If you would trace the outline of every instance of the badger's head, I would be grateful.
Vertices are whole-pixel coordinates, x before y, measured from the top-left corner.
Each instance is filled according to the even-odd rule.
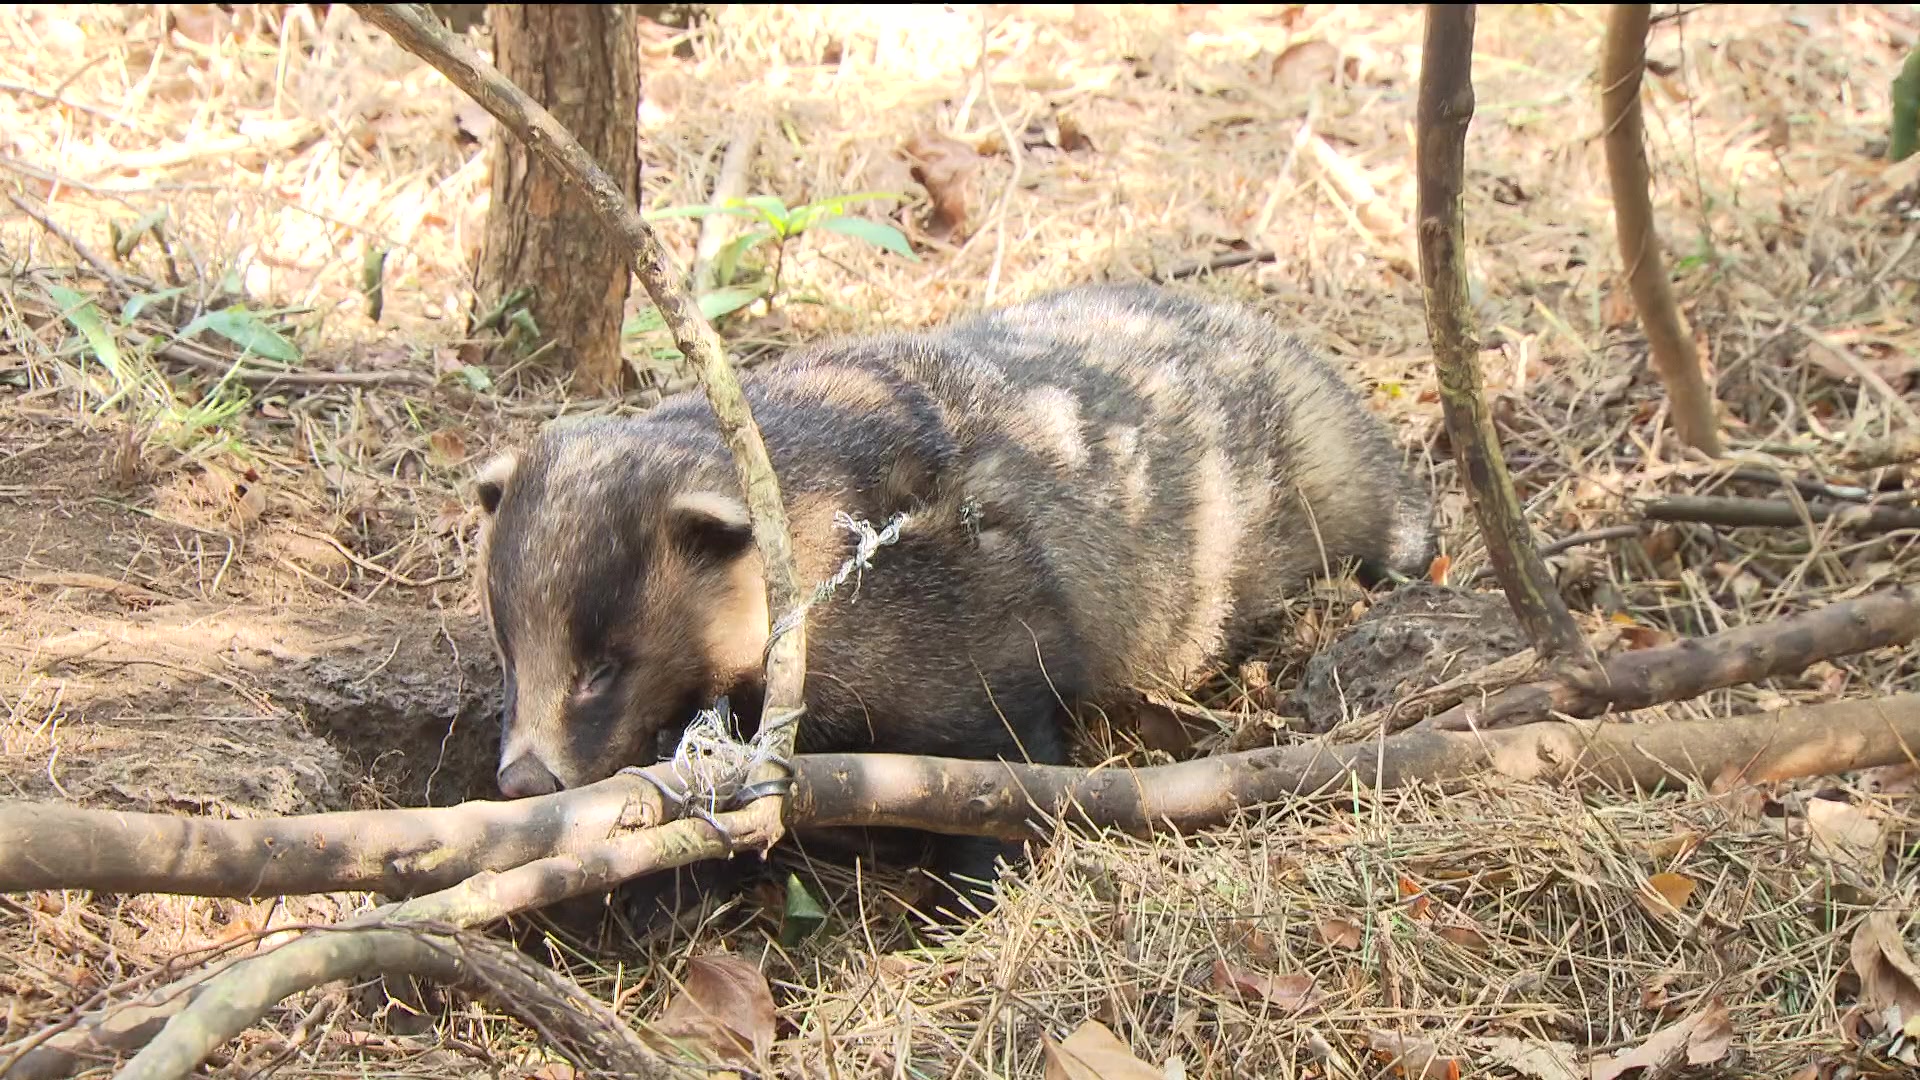
[[[479,583],[483,607],[506,681],[497,786],[510,799],[593,783],[626,766],[653,763],[662,730],[676,730],[717,695],[757,681],[768,625],[763,577],[745,506],[721,481],[725,473],[686,451],[651,443],[619,423],[600,422],[544,433],[527,451],[498,458],[479,473],[472,488],[483,513]]]

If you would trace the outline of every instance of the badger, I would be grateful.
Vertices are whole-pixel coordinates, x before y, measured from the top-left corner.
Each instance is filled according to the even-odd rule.
[[[1242,657],[1287,599],[1315,576],[1355,563],[1374,578],[1422,574],[1433,554],[1430,500],[1385,427],[1338,374],[1267,317],[1236,304],[1151,285],[1072,287],[926,331],[833,339],[798,348],[741,380],[780,484],[802,587],[832,577],[856,549],[859,523],[898,530],[848,585],[809,611],[801,752],[880,752],[1065,764],[1070,712],[1155,678],[1185,683],[1220,661]],[[557,423],[479,471],[481,605],[505,676],[498,787],[507,798],[543,795],[661,759],[690,718],[723,697],[744,736],[756,726],[771,623],[764,573],[730,453],[702,395],[679,395],[638,416]],[[1018,858],[1004,841],[934,839],[933,876],[977,908],[999,857]]]

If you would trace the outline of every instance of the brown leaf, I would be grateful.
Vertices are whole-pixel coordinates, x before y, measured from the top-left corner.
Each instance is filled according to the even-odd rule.
[[[1701,838],[1700,834],[1691,830],[1684,830],[1670,836],[1654,841],[1648,845],[1649,853],[1653,858],[1662,861],[1670,861],[1690,853],[1699,845]]]
[[[1674,872],[1664,872],[1653,875],[1643,883],[1637,897],[1646,910],[1655,915],[1674,913],[1684,907],[1699,884],[1687,875]]]
[[[549,1062],[527,1074],[527,1080],[574,1080],[577,1074],[573,1066],[565,1062]]]
[[[949,137],[922,133],[910,139],[902,149],[912,163],[911,175],[927,192],[934,209],[923,227],[930,236],[944,241],[962,232],[966,223],[969,181],[979,165],[979,156],[971,145]]]
[[[1451,925],[1437,928],[1435,932],[1441,937],[1461,947],[1477,953],[1485,953],[1490,951],[1491,946],[1484,934],[1477,928],[1465,925]]]
[[[1312,977],[1304,974],[1274,975],[1252,971],[1216,958],[1213,968],[1213,984],[1218,991],[1236,994],[1243,1000],[1262,999],[1284,1009],[1298,1010],[1318,1000]]]
[[[429,456],[434,464],[444,467],[455,465],[465,460],[467,456],[466,442],[455,429],[442,429],[432,433],[429,437],[430,451]]]
[[[1275,58],[1271,68],[1274,84],[1283,93],[1304,93],[1316,85],[1333,82],[1339,70],[1341,58],[1340,49],[1325,40],[1313,40],[1298,43],[1289,47]]]
[[[1876,911],[1867,917],[1854,936],[1850,952],[1851,963],[1861,982],[1860,1002],[1867,1007],[1876,1011],[1898,1006],[1903,1018],[1920,1017],[1920,970],[1908,953],[1901,933],[1898,915],[1890,911]]]
[[[1164,1080],[1163,1072],[1140,1059],[1108,1028],[1097,1020],[1088,1019],[1062,1042],[1056,1043],[1049,1037],[1043,1037],[1046,1080]]]
[[[1429,566],[1428,575],[1431,582],[1437,585],[1445,585],[1448,571],[1450,568],[1451,560],[1449,556],[1443,553],[1435,556]]]
[[[1411,901],[1407,905],[1408,915],[1415,920],[1424,920],[1430,918],[1432,902],[1431,898],[1420,884],[1412,878],[1402,875],[1398,881],[1398,894],[1403,901]]]
[[[749,1065],[764,1057],[774,1040],[776,1019],[774,1001],[764,975],[755,966],[737,955],[717,953],[689,958],[684,985],[649,1028],[653,1034],[670,1041],[670,1046],[711,1063]]]
[[[1643,1069],[1653,1076],[1667,1075],[1683,1061],[1693,1065],[1709,1064],[1725,1056],[1731,1046],[1732,1032],[1726,1006],[1716,998],[1694,1014],[1652,1035],[1641,1045],[1610,1056],[1599,1056],[1589,1062],[1590,1080],[1612,1080],[1631,1070]]]
[[[1850,802],[1821,798],[1809,798],[1805,804],[1807,824],[1816,849],[1828,858],[1868,866],[1878,863],[1887,826],[1885,819],[1870,809]]]
[[[1329,919],[1320,922],[1317,928],[1318,935],[1324,943],[1338,948],[1351,949],[1359,948],[1362,938],[1361,928],[1348,920],[1340,919]]]
[[[1385,1063],[1390,1063],[1395,1073],[1413,1080],[1458,1080],[1462,1073],[1462,1064],[1458,1059],[1442,1056],[1432,1043],[1407,1037],[1395,1032],[1375,1029],[1368,1033],[1369,1048]]]

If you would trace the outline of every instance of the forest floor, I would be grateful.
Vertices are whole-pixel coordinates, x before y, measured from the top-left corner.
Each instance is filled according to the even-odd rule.
[[[469,323],[468,279],[486,210],[490,117],[344,6],[41,5],[0,14],[0,558],[0,797],[233,817],[488,797],[499,677],[472,592],[470,470],[558,414],[635,411],[684,386],[636,294],[628,353],[648,388],[617,402],[583,398],[539,361],[493,362]],[[812,935],[783,939],[784,874],[649,939],[551,950],[552,960],[637,1024],[657,1015],[700,955],[743,956],[770,980],[778,1015],[761,1066],[780,1076],[1041,1076],[1043,1044],[1096,1019],[1165,1077],[1377,1076],[1400,1048],[1405,1076],[1614,1077],[1680,1044],[1719,1076],[1911,1075],[1917,1046],[1860,1007],[1860,965],[1880,956],[1920,1004],[1915,768],[1798,784],[1714,784],[1644,799],[1511,784],[1309,797],[1206,834],[1143,840],[1070,833],[1043,850],[994,911],[950,944],[915,949],[885,879],[799,866],[829,916]],[[776,299],[728,315],[722,333],[749,365],[817,335],[919,325],[1072,282],[1160,277],[1261,305],[1347,369],[1435,487],[1447,585],[1491,587],[1440,424],[1413,246],[1413,109],[1420,9],[1311,5],[739,6],[682,29],[644,27],[643,184],[650,209],[705,202],[730,139],[758,139],[748,192],[800,203],[866,191],[898,194],[852,207],[913,237],[916,261],[825,231],[790,242]],[[1620,275],[1599,136],[1597,62],[1605,9],[1539,5],[1481,9],[1465,207],[1488,393],[1516,482],[1543,539],[1638,524],[1549,560],[1578,621],[1606,648],[1635,648],[1783,616],[1920,573],[1920,532],[1643,523],[1645,500],[1699,493],[1904,505],[1920,496],[1910,465],[1850,473],[1836,463],[1865,441],[1920,429],[1920,158],[1887,165],[1888,86],[1920,31],[1912,6],[1714,6],[1655,12],[1646,103],[1656,208],[1682,304],[1713,373],[1733,459],[1703,463],[1674,445]],[[71,892],[0,897],[0,1051],[171,957],[368,907],[359,893],[252,902]],[[439,1000],[420,1022],[361,1015],[335,986],[287,1000],[213,1066],[221,1075],[569,1075],[525,1030],[466,999]],[[1350,583],[1308,591],[1265,657],[1186,690],[1234,742],[1267,724],[1315,655],[1367,609]],[[1665,723],[1920,688],[1920,657],[1901,647],[1623,717]],[[367,251],[387,250],[379,319],[360,286]],[[659,227],[686,266],[700,226],[676,219]],[[181,345],[157,349],[154,334],[224,309]]]

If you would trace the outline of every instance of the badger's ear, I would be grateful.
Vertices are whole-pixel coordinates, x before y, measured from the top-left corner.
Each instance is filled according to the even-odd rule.
[[[495,512],[517,468],[518,454],[510,451],[496,457],[476,472],[472,485],[473,494],[485,514],[491,515]]]
[[[676,495],[668,507],[674,537],[691,553],[719,559],[731,559],[743,553],[753,542],[751,519],[745,504],[737,496],[711,491],[691,491]]]

